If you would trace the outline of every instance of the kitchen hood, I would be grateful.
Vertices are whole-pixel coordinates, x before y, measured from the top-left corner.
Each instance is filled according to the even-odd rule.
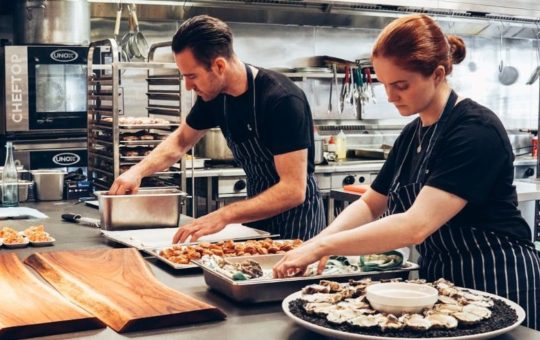
[[[394,19],[408,13],[425,13],[436,18],[445,31],[459,35],[470,36],[499,37],[501,32],[505,38],[536,39],[540,28],[540,0],[508,0],[502,5],[495,5],[490,1],[483,0],[451,1],[424,0],[410,1],[397,0],[393,1],[347,0],[336,1],[298,0],[222,0],[215,1],[205,0],[192,1],[135,0],[140,19],[147,21],[169,21],[184,20],[195,15],[204,14],[218,17],[225,21],[232,22],[341,27],[372,29],[380,30]],[[118,1],[110,0],[90,0],[92,18],[113,18]]]

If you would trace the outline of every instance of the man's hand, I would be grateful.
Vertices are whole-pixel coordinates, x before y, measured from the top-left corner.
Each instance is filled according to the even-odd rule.
[[[142,178],[138,172],[133,167],[118,177],[114,182],[108,192],[108,194],[113,195],[136,194],[138,191]]]
[[[228,224],[223,215],[222,210],[218,210],[195,220],[179,228],[175,234],[173,238],[173,243],[185,243],[189,236],[191,236],[190,242],[195,242],[201,237],[206,235],[215,233],[221,230]]]

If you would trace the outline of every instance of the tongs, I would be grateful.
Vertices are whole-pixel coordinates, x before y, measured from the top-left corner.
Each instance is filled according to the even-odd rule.
[[[344,109],[345,102],[349,95],[351,91],[351,69],[347,64],[345,67],[345,73],[343,81],[339,99],[340,103],[340,113],[343,113]]]

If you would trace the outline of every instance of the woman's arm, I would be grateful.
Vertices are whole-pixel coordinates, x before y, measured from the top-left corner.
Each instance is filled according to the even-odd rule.
[[[404,213],[396,214],[371,222],[361,227],[342,231],[319,238],[287,253],[284,257],[274,268],[274,277],[284,277],[303,272],[308,265],[317,261],[323,256],[334,255],[361,255],[378,253],[414,244],[420,244],[428,237],[463,209],[467,201],[455,195],[433,187],[424,186],[411,208]]]

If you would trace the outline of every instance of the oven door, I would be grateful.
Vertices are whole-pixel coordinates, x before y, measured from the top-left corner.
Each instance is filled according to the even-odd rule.
[[[86,112],[87,108],[87,68],[86,64],[87,54],[87,47],[31,46],[5,46],[6,94],[6,128],[6,133],[19,132],[51,132],[55,130],[70,131],[85,129],[87,122]]]

